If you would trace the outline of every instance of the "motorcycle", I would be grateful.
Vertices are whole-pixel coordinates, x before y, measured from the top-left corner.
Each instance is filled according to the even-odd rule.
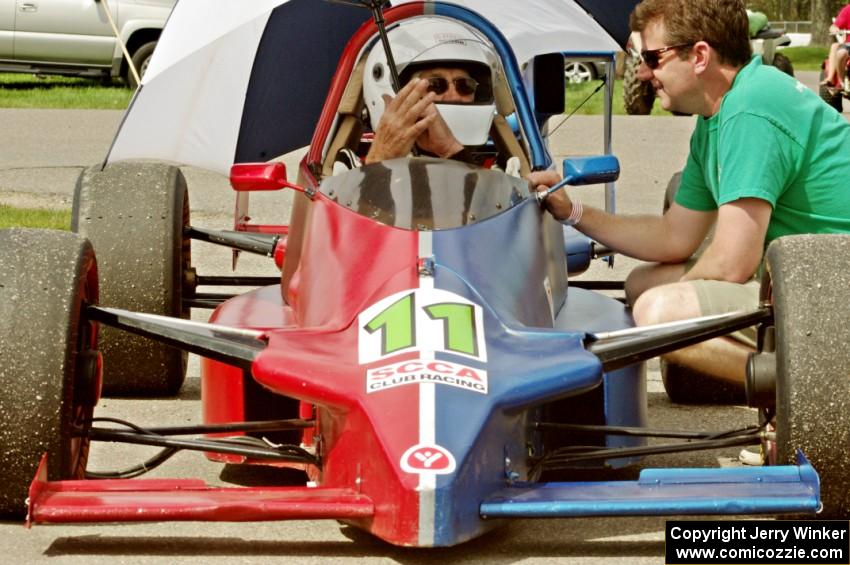
[[[826,83],[827,68],[828,62],[828,58],[822,63],[820,77],[819,95],[827,104],[836,109],[839,113],[843,111],[843,106],[842,99],[846,98],[850,99],[850,58],[845,62],[846,70],[844,81],[840,81],[837,76],[831,83]],[[836,42],[840,44],[847,44],[849,30],[837,29],[834,34]]]

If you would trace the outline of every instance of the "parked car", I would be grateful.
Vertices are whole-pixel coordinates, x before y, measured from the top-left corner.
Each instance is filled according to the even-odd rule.
[[[122,52],[106,12],[107,4],[96,0],[0,0],[0,71],[8,72],[113,78],[121,78],[134,88],[138,85]],[[139,74],[144,72],[176,0],[110,0],[108,4],[113,20]]]
[[[565,77],[567,83],[581,83],[597,79],[605,76],[605,63],[601,61],[582,61],[565,59]]]

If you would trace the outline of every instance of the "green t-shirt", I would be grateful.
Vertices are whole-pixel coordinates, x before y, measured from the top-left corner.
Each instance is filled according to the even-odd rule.
[[[723,204],[747,197],[764,199],[772,205],[773,210],[767,231],[765,245],[779,236],[806,233],[850,233],[850,123],[801,83],[772,67],[763,65],[760,56],[755,57],[738,73],[729,92],[724,96],[719,111],[711,118],[699,118],[690,143],[690,152],[675,201],[680,205],[693,210],[711,211]]]

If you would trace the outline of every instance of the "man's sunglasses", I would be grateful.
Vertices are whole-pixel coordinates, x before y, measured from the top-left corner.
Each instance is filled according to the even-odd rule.
[[[684,43],[652,50],[642,50],[640,54],[642,61],[646,64],[649,69],[656,70],[660,65],[660,56],[669,51],[687,47],[692,47],[694,43]]]
[[[479,83],[474,79],[470,77],[458,77],[451,80],[455,90],[460,96],[467,96],[475,94]],[[427,77],[428,85],[427,90],[436,94],[441,95],[448,91],[449,80],[442,77]]]

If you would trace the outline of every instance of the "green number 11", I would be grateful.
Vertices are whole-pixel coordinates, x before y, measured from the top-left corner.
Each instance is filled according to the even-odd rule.
[[[364,326],[370,334],[382,329],[382,356],[388,355],[400,350],[415,346],[416,342],[415,318],[416,312],[413,292],[403,297],[382,311]],[[422,308],[430,320],[443,320],[443,344],[447,350],[478,357],[477,337],[474,310],[472,305],[460,303],[445,302],[433,304]]]

